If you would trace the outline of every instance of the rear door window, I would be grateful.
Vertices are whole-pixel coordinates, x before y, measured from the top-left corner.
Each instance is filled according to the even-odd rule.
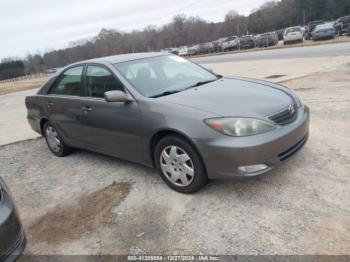
[[[80,96],[81,84],[81,78],[83,70],[83,66],[79,66],[77,67],[71,68],[63,72],[54,83],[50,90],[49,89],[49,94],[60,95],[76,96]]]

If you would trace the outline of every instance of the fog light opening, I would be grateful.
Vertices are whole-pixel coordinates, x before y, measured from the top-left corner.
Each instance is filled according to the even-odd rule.
[[[258,164],[256,165],[242,166],[238,167],[238,170],[245,173],[254,173],[260,171],[261,171],[268,168],[269,167],[265,164]]]

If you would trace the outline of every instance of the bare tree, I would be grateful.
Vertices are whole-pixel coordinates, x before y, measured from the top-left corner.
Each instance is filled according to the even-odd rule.
[[[98,35],[90,39],[83,39],[69,43],[69,48],[63,49],[46,51],[43,55],[39,54],[29,54],[23,61],[27,73],[39,72],[48,68],[61,67],[70,63],[81,60],[124,53],[155,51],[169,47],[178,47],[184,45],[190,45],[212,41],[222,37],[233,35],[243,35],[247,33],[256,34],[281,29],[289,26],[302,24],[305,16],[306,22],[315,19],[335,19],[340,16],[350,14],[350,0],[282,0],[280,1],[269,1],[253,11],[250,15],[244,16],[233,10],[229,11],[225,16],[223,22],[213,23],[208,22],[199,17],[188,17],[183,14],[176,15],[171,22],[161,27],[147,26],[142,30],[136,30],[127,33],[111,29],[102,29]],[[4,59],[0,65],[3,69],[9,67],[13,64],[6,64],[9,60]]]

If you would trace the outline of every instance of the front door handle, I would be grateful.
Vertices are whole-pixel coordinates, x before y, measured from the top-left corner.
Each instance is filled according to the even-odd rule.
[[[92,108],[89,106],[85,106],[82,108],[85,113],[88,113],[92,111]]]

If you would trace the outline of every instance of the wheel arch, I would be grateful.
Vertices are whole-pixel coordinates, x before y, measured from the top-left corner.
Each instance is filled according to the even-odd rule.
[[[198,155],[204,167],[205,172],[207,172],[205,163],[201,154],[194,142],[186,135],[182,132],[178,130],[174,129],[161,129],[163,130],[158,130],[152,137],[149,144],[149,150],[150,158],[152,162],[152,166],[155,167],[155,148],[157,144],[163,137],[171,135],[177,136],[183,139],[191,145]]]
[[[45,123],[49,121],[49,119],[45,118],[44,116],[42,119],[41,117],[40,124],[40,130],[42,135],[45,136],[45,133],[43,129],[44,129],[44,127]]]

